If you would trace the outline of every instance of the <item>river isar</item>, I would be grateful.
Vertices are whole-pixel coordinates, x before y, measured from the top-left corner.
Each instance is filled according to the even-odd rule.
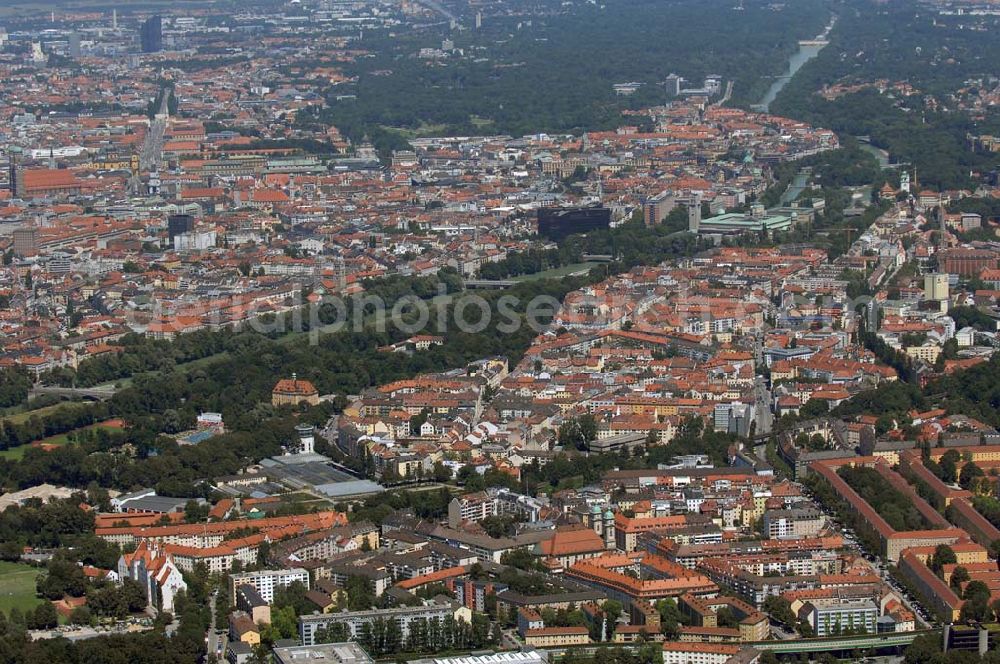
[[[769,107],[780,92],[791,79],[807,62],[816,57],[823,48],[828,45],[828,36],[836,22],[835,15],[822,32],[813,39],[799,41],[797,51],[789,59],[787,69],[784,75],[776,77],[759,104],[755,105],[753,109],[765,112],[769,111]]]

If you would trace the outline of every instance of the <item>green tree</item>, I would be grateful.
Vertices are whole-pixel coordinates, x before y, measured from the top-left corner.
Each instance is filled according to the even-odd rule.
[[[619,618],[623,612],[623,607],[621,603],[616,600],[606,600],[601,606],[603,612],[605,617],[605,641],[611,641]]]
[[[928,563],[928,567],[936,574],[940,576],[942,569],[944,565],[955,564],[957,561],[957,557],[951,547],[945,544],[938,544]]]
[[[92,615],[90,609],[85,606],[80,606],[75,608],[74,608],[69,617],[69,621],[71,624],[82,625],[89,625],[92,620]]]
[[[49,629],[56,627],[58,623],[58,616],[54,605],[50,602],[46,601],[38,605],[30,615],[27,621],[27,627],[30,629],[40,630]]]
[[[961,461],[961,456],[956,450],[948,450],[940,459],[938,463],[941,473],[940,477],[945,483],[954,484],[958,478],[957,464]]]
[[[939,635],[935,634],[926,634],[918,637],[908,646],[904,652],[904,660],[905,664],[931,664],[940,660],[941,654],[941,639]]]
[[[764,610],[775,620],[793,629],[797,619],[791,608],[790,602],[784,597],[771,595],[767,598],[763,605]]]
[[[364,610],[371,609],[376,603],[373,581],[365,577],[357,575],[352,575],[347,578],[345,585],[345,589],[348,596],[348,608],[351,610]]]
[[[966,584],[962,598],[964,600],[960,616],[961,620],[986,621],[993,617],[990,605],[990,598],[991,594],[987,585],[981,581],[973,580]]]
[[[27,625],[25,614],[20,607],[14,606],[9,610],[9,622],[14,628],[25,629]]]
[[[829,404],[825,401],[817,399],[809,399],[801,408],[799,412],[800,416],[807,419],[822,416],[828,413],[829,409]]]
[[[281,639],[285,639],[294,638],[297,634],[297,626],[298,622],[293,606],[286,606],[272,612],[272,623],[263,629],[261,635],[262,640],[267,640],[270,644]]]
[[[733,628],[738,626],[739,622],[733,611],[728,607],[722,607],[716,612],[718,624],[720,627]]]
[[[974,490],[978,483],[979,479],[985,477],[985,474],[979,466],[973,462],[967,462],[962,468],[959,475],[959,483],[962,488],[968,490]]]
[[[961,588],[961,584],[970,581],[970,576],[966,568],[962,566],[957,566],[952,573],[949,583],[953,590],[957,590]]]
[[[191,524],[200,523],[206,520],[210,509],[209,505],[194,500],[190,500],[185,504],[184,515],[185,522]]]
[[[87,587],[87,582],[82,570],[76,563],[61,555],[55,557],[49,562],[46,575],[38,578],[37,589],[40,594],[48,599],[55,600],[62,599],[65,594],[77,597],[83,596]]]
[[[452,471],[440,461],[436,461],[433,468],[433,477],[434,481],[443,483],[452,479]]]
[[[569,418],[560,425],[558,432],[558,443],[565,448],[585,449],[597,436],[597,423],[593,415],[589,414]]]
[[[676,601],[672,598],[666,598],[656,602],[656,608],[660,615],[661,621],[661,633],[669,640],[673,640],[679,638],[679,630],[680,626],[683,621],[683,617],[677,606]]]

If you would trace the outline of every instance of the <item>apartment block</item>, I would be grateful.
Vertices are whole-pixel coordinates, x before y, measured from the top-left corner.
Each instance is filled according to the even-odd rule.
[[[274,599],[274,594],[277,589],[287,587],[293,583],[300,582],[308,589],[310,588],[310,578],[308,572],[301,568],[279,570],[263,570],[230,575],[230,585],[231,597],[235,603],[236,595],[236,589],[243,585],[253,586],[263,600],[270,604]]]

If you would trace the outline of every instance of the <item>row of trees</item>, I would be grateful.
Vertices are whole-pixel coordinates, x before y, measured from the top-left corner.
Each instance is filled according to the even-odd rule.
[[[373,656],[382,657],[399,653],[435,653],[483,648],[499,643],[500,633],[498,628],[491,631],[489,619],[483,614],[474,612],[471,623],[461,618],[456,619],[449,615],[442,620],[417,618],[408,623],[408,634],[405,638],[397,620],[378,618],[371,622],[363,624],[356,640]],[[335,628],[327,632],[325,638],[332,640],[343,635]]]
[[[286,343],[281,331],[288,328],[279,322],[271,338],[254,332],[199,332],[171,342],[158,342],[139,337],[126,337],[120,359],[85,361],[75,379],[90,372],[85,383],[126,375],[134,376],[133,384],[121,390],[106,405],[76,406],[59,411],[50,419],[30,418],[24,426],[6,428],[9,443],[18,443],[111,416],[124,418],[128,423],[126,439],[139,449],[138,463],[117,455],[97,453],[122,440],[101,440],[85,451],[69,445],[50,453],[29,449],[20,462],[0,461],[0,483],[20,487],[47,481],[81,487],[93,482],[125,489],[140,485],[155,485],[165,493],[194,497],[204,493],[193,484],[210,465],[216,472],[234,472],[243,460],[275,454],[289,437],[293,413],[265,405],[276,378],[294,373],[315,383],[322,392],[356,393],[366,387],[423,372],[455,367],[482,356],[507,355],[514,363],[535,334],[524,318],[524,306],[539,294],[561,299],[568,291],[634,264],[692,252],[699,247],[690,241],[658,235],[639,224],[630,224],[603,238],[575,238],[574,242],[589,242],[588,250],[606,252],[608,244],[626,246],[625,261],[595,270],[583,277],[534,281],[503,291],[518,298],[518,328],[513,334],[499,332],[498,292],[484,294],[493,315],[484,331],[470,334],[448,326],[445,345],[414,355],[380,353],[377,349],[409,334],[390,325],[385,331],[343,332],[322,335],[316,345]],[[389,305],[407,295],[424,297],[457,288],[457,276],[444,270],[436,276],[411,280],[392,278],[367,284],[368,294],[382,297]],[[221,411],[232,433],[192,447],[179,449],[171,440],[158,436],[159,432],[175,432],[191,426],[198,412]],[[321,424],[331,412],[328,404],[302,414],[306,420]],[[217,356],[193,370],[175,371],[174,362]],[[428,326],[436,329],[437,311],[433,308]],[[332,312],[323,311],[320,320],[325,323]],[[444,314],[453,320],[454,304]]]
[[[557,662],[560,664],[663,664],[663,651],[658,643],[644,643],[634,650],[621,647],[598,647],[591,656],[571,649]]]
[[[444,620],[419,618],[411,620],[407,626],[408,635],[404,636],[400,623],[392,618],[378,618],[364,625],[354,637],[374,656],[385,656],[401,653],[438,653],[443,651],[485,647],[499,643],[499,631],[491,632],[489,619],[485,614],[475,613],[471,623],[448,616]],[[262,642],[272,644],[281,639],[297,637],[298,616],[311,613],[316,608],[306,597],[307,588],[302,584],[297,582],[276,591],[272,604],[272,621],[261,632]],[[363,576],[350,576],[345,585],[346,601],[341,608],[352,610],[367,610],[377,606],[388,609],[387,598],[376,599],[372,582]],[[339,642],[348,640],[352,637],[348,624],[341,622],[332,622],[329,626],[318,630],[314,637],[317,643]]]
[[[564,488],[580,486],[597,481],[611,468],[630,469],[645,469],[669,462],[677,455],[700,453],[707,454],[717,465],[726,465],[728,461],[728,450],[737,436],[706,429],[700,418],[693,417],[685,420],[677,434],[668,445],[659,445],[655,440],[630,452],[624,450],[614,455],[579,455],[571,444],[568,451],[558,454],[543,465],[535,461],[522,467],[520,481],[503,472],[489,471],[482,475],[470,466],[460,469],[456,479],[467,491],[477,491],[492,487],[505,487],[527,494],[545,493]],[[413,494],[397,491],[366,499],[364,506],[352,513],[352,518],[380,523],[383,518],[397,509],[412,507],[424,518],[439,517],[446,513],[449,496],[443,489],[439,498],[428,492]]]

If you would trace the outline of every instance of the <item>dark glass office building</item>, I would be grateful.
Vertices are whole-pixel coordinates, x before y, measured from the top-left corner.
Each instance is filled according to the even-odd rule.
[[[538,236],[553,240],[560,240],[572,234],[585,233],[593,230],[609,228],[611,217],[610,208],[592,207],[573,208],[557,207],[539,208],[538,213]]]
[[[186,214],[177,214],[168,216],[168,234],[171,242],[176,235],[190,232],[194,230],[194,217]]]
[[[162,18],[158,15],[154,15],[144,22],[141,27],[140,36],[142,51],[146,53],[152,53],[161,51],[163,47],[162,42]]]

